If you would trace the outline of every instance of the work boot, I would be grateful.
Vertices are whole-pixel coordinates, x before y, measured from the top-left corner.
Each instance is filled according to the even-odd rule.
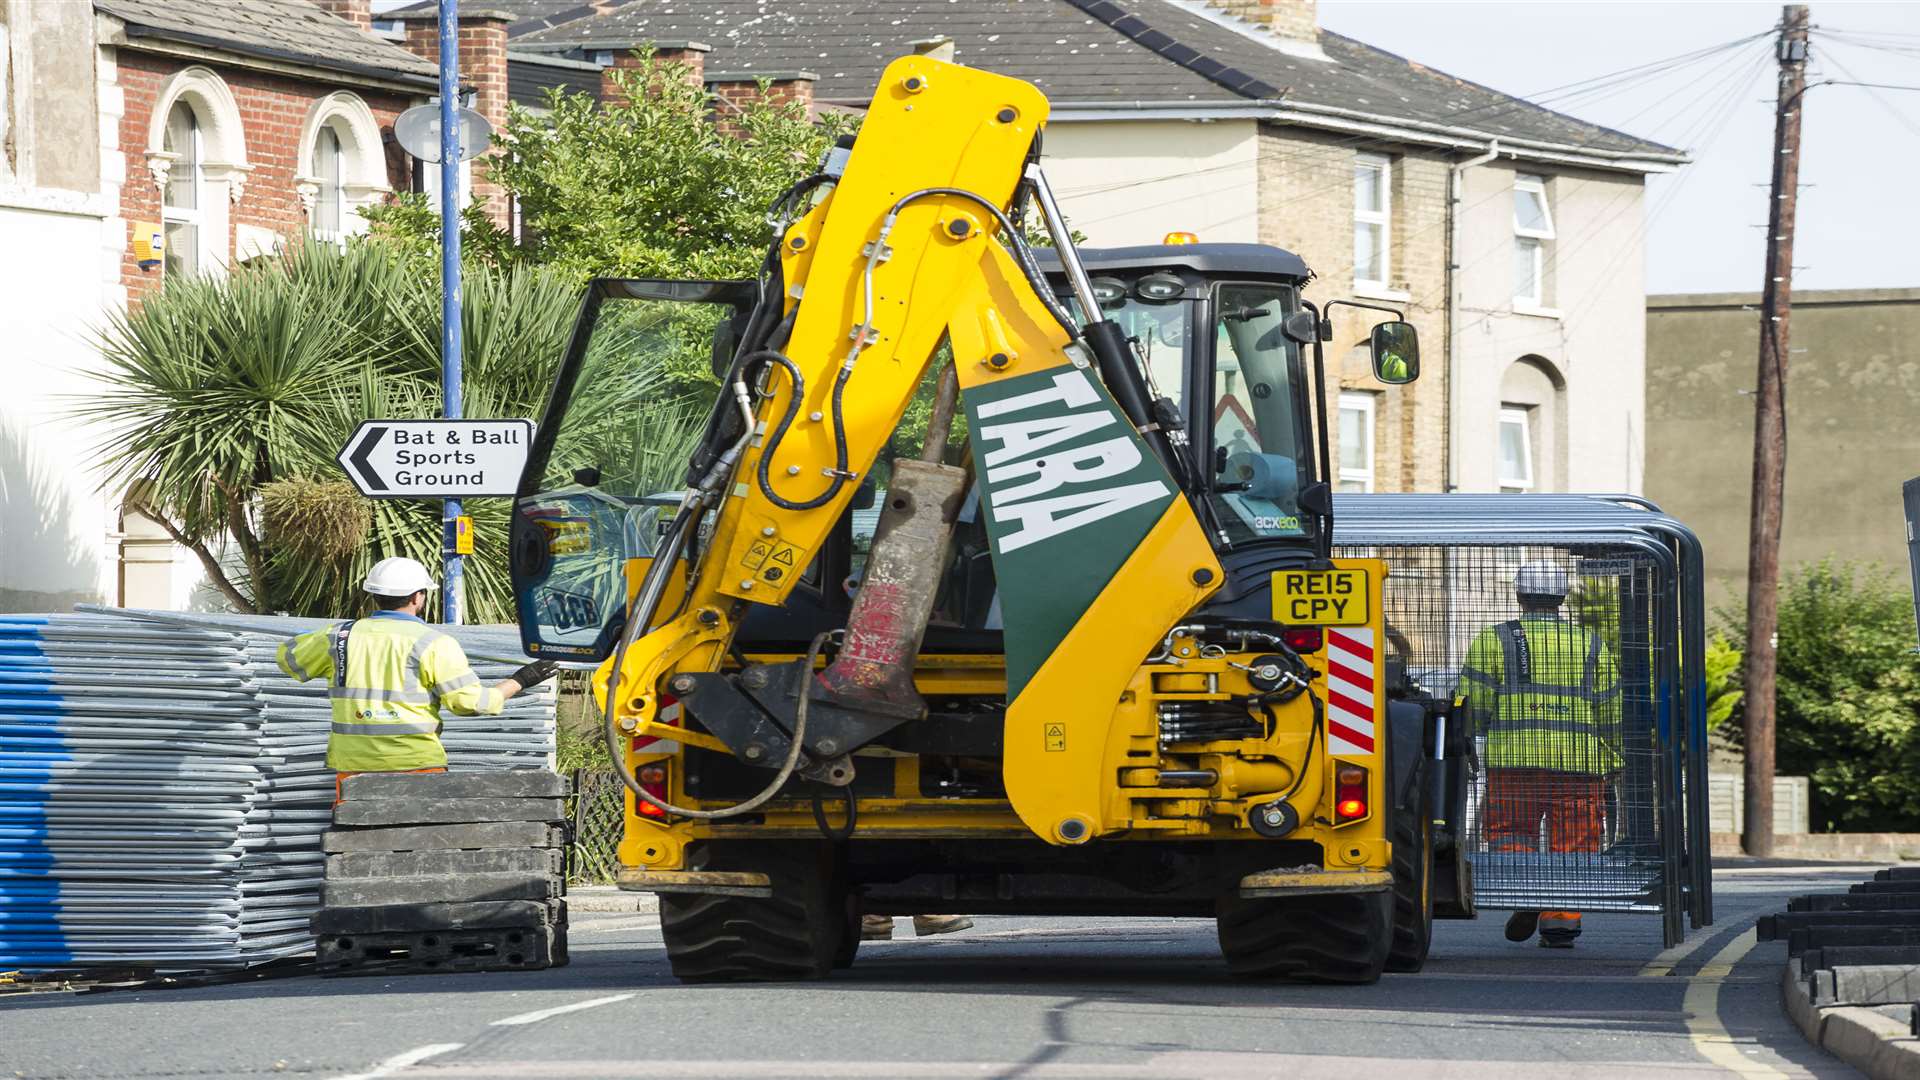
[[[880,915],[863,915],[861,921],[861,940],[888,940],[892,938],[894,920],[892,916]]]
[[[1533,911],[1517,911],[1511,915],[1505,926],[1505,938],[1513,942],[1523,942],[1533,936],[1540,920],[1542,913]]]
[[[1574,942],[1581,932],[1581,915],[1577,912],[1542,912],[1539,918],[1540,946],[1547,948],[1569,949],[1574,947]]]
[[[975,925],[969,917],[955,915],[914,915],[913,924],[916,936],[922,937],[956,932],[971,928]]]

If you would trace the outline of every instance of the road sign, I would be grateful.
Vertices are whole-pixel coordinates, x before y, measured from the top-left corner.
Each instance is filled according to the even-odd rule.
[[[414,106],[398,115],[393,126],[395,138],[410,154],[425,162],[438,163],[441,156],[440,115],[439,105]],[[494,129],[483,115],[472,109],[459,109],[460,161],[470,160],[485,152],[490,145]]]
[[[362,423],[336,457],[360,493],[373,498],[442,498],[464,496],[510,496],[515,493],[532,438],[534,425],[528,420],[370,420]]]

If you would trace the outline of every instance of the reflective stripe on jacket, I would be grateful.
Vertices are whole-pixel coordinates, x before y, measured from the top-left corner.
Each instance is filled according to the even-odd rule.
[[[336,771],[402,771],[446,766],[446,755],[438,737],[441,706],[459,715],[494,715],[506,704],[500,691],[481,684],[456,640],[412,616],[382,612],[368,618],[303,634],[283,644],[277,653],[280,668],[298,681],[323,678],[329,681],[332,721],[326,764]]]
[[[1620,769],[1620,685],[1614,660],[1599,637],[1577,624],[1555,616],[1528,615],[1483,630],[1471,644],[1461,678],[1469,714],[1486,738],[1485,765],[1490,768],[1538,768],[1603,776]]]

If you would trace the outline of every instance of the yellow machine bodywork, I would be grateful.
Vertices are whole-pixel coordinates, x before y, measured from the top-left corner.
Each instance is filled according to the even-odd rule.
[[[1111,840],[1261,840],[1247,819],[1250,807],[1282,799],[1299,817],[1292,838],[1322,845],[1327,870],[1379,872],[1391,865],[1382,812],[1336,821],[1332,793],[1343,764],[1363,768],[1366,808],[1381,808],[1388,797],[1383,691],[1371,696],[1374,738],[1365,752],[1329,754],[1326,650],[1303,654],[1314,675],[1311,691],[1273,708],[1269,735],[1227,742],[1163,743],[1156,719],[1168,704],[1220,701],[1253,693],[1248,667],[1266,649],[1205,647],[1177,628],[1221,584],[1225,575],[1186,497],[1175,497],[1093,603],[1007,704],[1002,770],[1007,800],[923,796],[919,757],[883,751],[856,754],[861,770],[891,770],[891,792],[857,798],[859,838],[1041,839],[1059,846]],[[963,397],[1017,376],[1088,368],[1089,358],[1060,325],[1000,239],[995,216],[965,198],[936,195],[898,204],[923,188],[959,188],[1007,206],[1049,106],[1026,82],[913,56],[888,65],[841,180],[780,239],[789,313],[797,312],[785,351],[804,372],[806,393],[768,473],[786,499],[803,501],[828,488],[835,452],[829,417],[835,373],[857,343],[857,376],[847,382],[843,406],[848,472],[864,475],[895,429],[943,340],[949,344]],[[660,607],[675,613],[598,670],[594,684],[603,701],[613,663],[622,664],[613,714],[626,746],[625,770],[664,765],[665,791],[674,805],[700,807],[674,763],[689,745],[726,753],[723,742],[663,717],[665,683],[678,673],[725,671],[746,604],[781,605],[850,503],[855,484],[815,509],[783,509],[752,483],[765,442],[753,440],[718,511],[689,595]],[[703,821],[641,813],[629,797],[620,860],[647,889],[686,869],[690,844],[706,839],[820,837],[815,806],[778,798],[749,819]],[[1001,656],[926,654],[912,672],[921,695],[1006,694],[1008,676]],[[1371,583],[1360,627],[1381,642],[1382,562],[1343,560]],[[792,382],[776,373],[756,411],[762,435],[787,408]],[[1212,772],[1206,786],[1163,786],[1156,777],[1165,772]],[[648,563],[638,559],[628,566],[634,591]]]

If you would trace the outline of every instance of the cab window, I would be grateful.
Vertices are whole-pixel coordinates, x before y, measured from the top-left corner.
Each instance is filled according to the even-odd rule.
[[[1296,307],[1292,288],[1277,283],[1222,284],[1215,289],[1211,446],[1213,482],[1211,495],[1230,541],[1307,536],[1308,524],[1299,510],[1298,495],[1310,475],[1303,375],[1298,347],[1281,329],[1285,316]]]

